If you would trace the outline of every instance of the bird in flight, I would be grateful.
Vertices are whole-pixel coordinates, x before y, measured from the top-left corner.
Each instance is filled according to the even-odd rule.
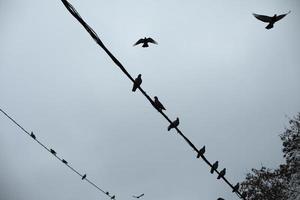
[[[136,90],[141,84],[142,82],[141,75],[140,73],[136,79],[135,78],[134,84],[132,90],[134,93]]]
[[[165,110],[167,110],[165,108],[160,101],[159,101],[157,96],[154,96],[154,101],[153,105],[156,109],[160,111]]]
[[[168,127],[168,130],[169,132],[172,128],[176,128],[179,124],[179,119],[177,116],[176,120],[171,123]]]
[[[268,25],[264,28],[269,29],[273,28],[274,23],[280,20],[290,13],[292,11],[287,12],[289,13],[282,14],[277,16],[275,13],[275,15],[271,17],[271,16],[262,15],[253,13],[253,16],[259,20],[263,22],[268,23]]]
[[[142,38],[137,41],[133,46],[135,46],[139,44],[143,44],[142,47],[144,48],[149,47],[148,43],[158,44],[156,41],[149,37],[148,38],[146,37],[144,38]]]
[[[212,165],[210,173],[213,174],[213,173],[218,167],[218,161],[217,161]]]
[[[133,195],[133,197],[138,199],[139,198],[145,195],[143,194],[145,193],[141,194],[137,196]]]

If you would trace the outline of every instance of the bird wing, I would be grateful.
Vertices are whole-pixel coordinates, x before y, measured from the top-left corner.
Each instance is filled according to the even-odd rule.
[[[280,20],[290,13],[292,12],[290,11],[287,13],[283,14],[276,17],[276,21],[279,21]]]
[[[268,16],[262,15],[257,14],[253,13],[253,16],[259,20],[267,23],[271,21],[272,18]]]
[[[147,41],[154,44],[158,44],[155,40],[151,38],[147,38]]]
[[[132,46],[135,46],[144,42],[144,39],[140,39]]]

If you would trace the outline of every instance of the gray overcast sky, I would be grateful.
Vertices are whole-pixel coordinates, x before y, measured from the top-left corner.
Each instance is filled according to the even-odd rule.
[[[300,4],[299,0],[211,1],[189,0],[185,1],[157,0],[87,0],[83,1],[73,0],[71,2],[114,54],[134,77],[141,72],[143,80],[143,88],[152,96],[157,95],[167,109],[167,113],[173,120],[179,115],[181,122],[180,127],[197,147],[207,146],[207,156],[210,161],[220,160],[220,168],[227,167],[227,178],[234,183],[242,181],[251,168],[258,168],[262,164],[273,168],[283,162],[279,135],[287,124],[288,120],[285,115],[292,116],[300,111],[300,39]],[[26,128],[35,132],[38,138],[74,166],[103,188],[117,195],[120,200],[131,199],[132,194],[145,193],[144,200],[181,200],[187,198],[193,200],[214,200],[221,196],[228,200],[237,199],[228,186],[209,173],[208,166],[200,160],[195,159],[195,154],[174,131],[167,132],[168,123],[157,113],[139,92],[131,93],[132,84],[96,44],[76,20],[72,17],[59,0],[47,0],[8,1],[0,0],[0,93],[0,107],[9,113]],[[65,200],[106,199],[106,197],[84,182],[26,136],[5,117],[0,114],[0,199],[17,200],[21,199],[40,200],[61,199]],[[263,28],[267,25],[252,17],[253,12],[270,15],[284,13],[291,10],[291,14],[279,22],[269,31]],[[135,41],[143,36],[151,36],[160,44],[146,49],[131,46]]]

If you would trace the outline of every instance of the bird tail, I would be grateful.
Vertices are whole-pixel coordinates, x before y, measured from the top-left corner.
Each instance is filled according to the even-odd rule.
[[[220,179],[221,177],[222,176],[218,175],[217,179]]]
[[[172,127],[172,125],[169,125],[168,127],[168,131],[170,131]]]
[[[137,88],[138,87],[133,86],[132,91],[135,92]]]
[[[145,42],[142,46],[142,47],[147,48],[145,47],[149,47],[148,43]]]
[[[210,173],[213,174],[214,170],[214,168],[211,168]]]
[[[273,28],[273,23],[270,23],[264,28],[269,29]]]

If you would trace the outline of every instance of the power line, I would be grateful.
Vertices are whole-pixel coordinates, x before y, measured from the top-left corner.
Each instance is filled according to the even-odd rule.
[[[32,132],[30,132],[28,131],[15,120],[13,118],[0,108],[0,111],[9,119],[16,125],[25,133],[29,136],[35,141],[42,147],[52,155],[60,161],[69,168],[69,169],[82,178],[82,180],[86,180],[88,183],[99,191],[103,193],[109,197],[113,200],[115,199],[115,195],[110,195],[110,193],[105,191],[102,189],[96,184],[87,178],[86,179],[86,174],[82,174],[68,163],[65,159],[58,157],[54,149],[49,148],[45,145],[39,140],[37,139],[36,135]]]
[[[134,84],[135,81],[126,69],[106,47],[100,39],[96,32],[84,21],[80,15],[72,5],[66,0],[61,0],[67,9],[79,22],[86,30],[94,40],[108,55],[112,60],[122,71]],[[221,176],[221,177],[225,182],[225,183],[231,187],[233,192],[235,193],[241,198],[245,200],[246,199],[239,191],[239,184],[233,185],[231,184],[225,176]],[[175,127],[175,128],[177,132],[188,144],[198,155],[199,151],[197,147],[188,139],[178,127]],[[151,104],[151,105],[155,105],[153,101],[147,93],[139,86],[138,88],[141,92]],[[166,114],[161,110],[157,109],[160,114],[171,124],[172,122]],[[210,166],[212,169],[212,165],[204,155],[205,154],[201,154],[200,156],[206,164]],[[219,176],[220,172],[217,169],[213,169]]]

